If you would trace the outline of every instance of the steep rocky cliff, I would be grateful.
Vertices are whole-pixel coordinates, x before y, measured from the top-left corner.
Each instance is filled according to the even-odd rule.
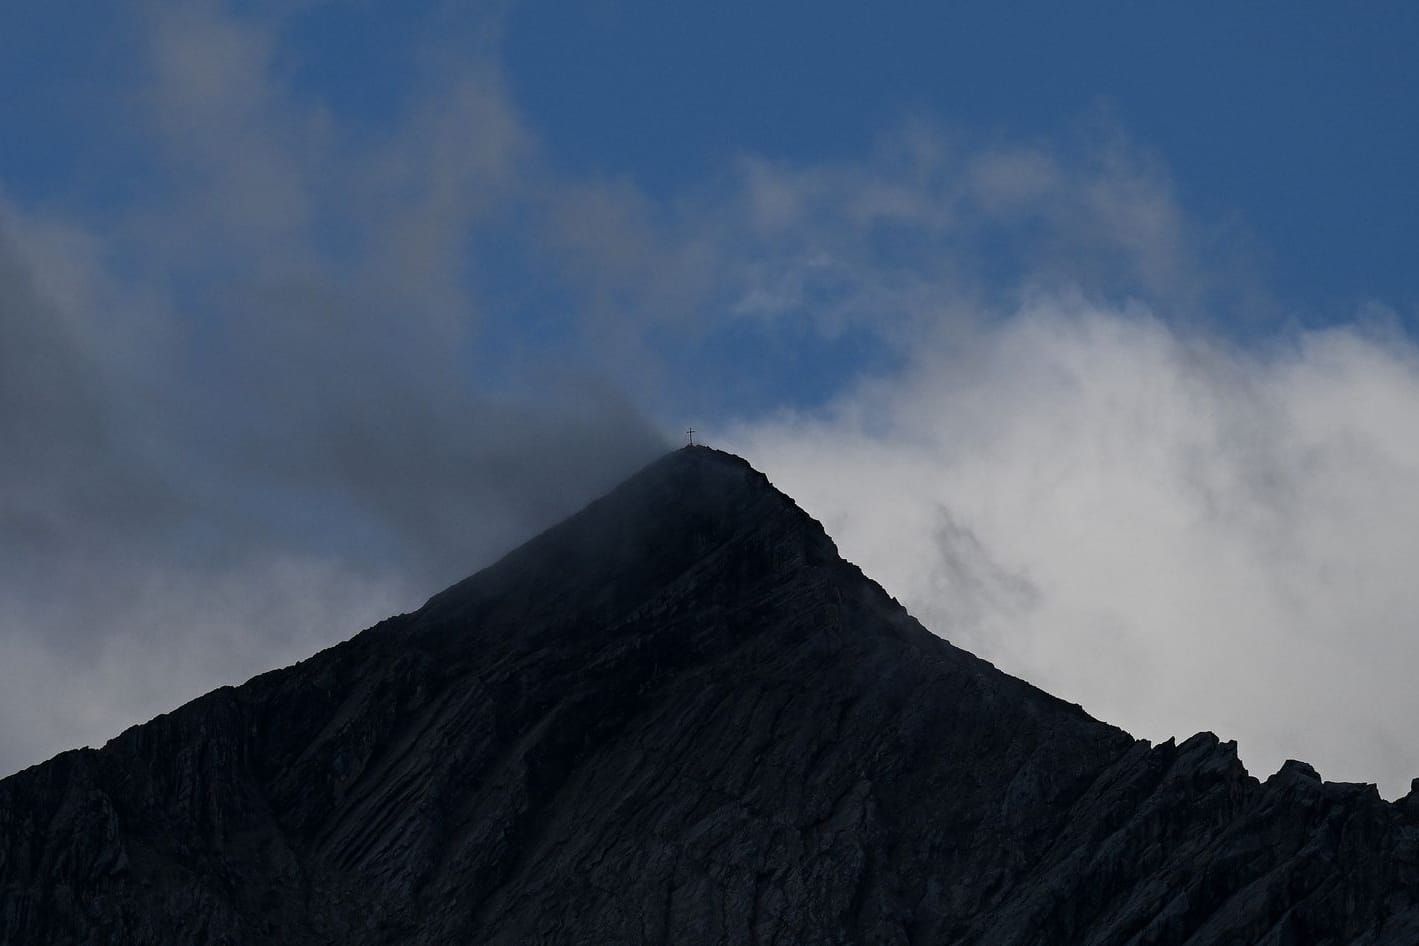
[[[69,752],[0,782],[0,944],[746,943],[1233,944],[1419,944],[1419,793],[1388,804],[1369,786],[1325,783],[1297,762],[1260,784],[1213,735],[1150,747],[933,636],[838,553],[819,525],[736,456],[690,447],[658,461],[606,497],[410,614],[395,617],[298,665],[216,691],[92,750]]]

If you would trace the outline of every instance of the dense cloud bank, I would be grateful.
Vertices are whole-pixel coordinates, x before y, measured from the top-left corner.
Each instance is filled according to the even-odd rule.
[[[1143,311],[1111,310],[1071,296],[1041,296],[970,343],[921,351],[902,375],[854,390],[828,411],[744,426],[723,435],[823,520],[842,547],[933,629],[1018,675],[1154,740],[1208,729],[1239,740],[1242,758],[1263,778],[1288,758],[1307,758],[1330,780],[1377,781],[1388,795],[1402,794],[1419,771],[1419,747],[1409,723],[1419,714],[1419,694],[1406,682],[1419,654],[1413,629],[1419,594],[1410,572],[1419,555],[1419,440],[1411,423],[1419,408],[1419,350],[1383,328],[1302,332],[1254,351],[1182,334]]]

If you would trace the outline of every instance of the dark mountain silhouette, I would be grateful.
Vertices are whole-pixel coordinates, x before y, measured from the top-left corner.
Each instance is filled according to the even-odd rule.
[[[0,942],[7,944],[353,944],[500,943],[1419,944],[1419,792],[1389,804],[1369,785],[1323,783],[1309,766],[1292,762],[1262,784],[1243,771],[1232,745],[1206,734],[1152,748],[935,637],[838,553],[819,525],[740,458],[695,446],[664,457],[588,508],[428,602],[298,664],[210,694],[92,750],[70,751],[0,782]]]

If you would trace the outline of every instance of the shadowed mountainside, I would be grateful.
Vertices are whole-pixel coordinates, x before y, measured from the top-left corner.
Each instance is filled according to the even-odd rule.
[[[0,944],[866,943],[1053,944],[1419,944],[1419,791],[1388,804],[1368,785],[1323,783],[1307,765],[1292,762],[1263,784],[1244,772],[1232,745],[1207,734],[1152,748],[931,635],[837,551],[820,526],[739,457],[696,446],[667,455],[588,508],[426,603],[298,664],[207,695],[92,750],[71,751],[0,782]]]

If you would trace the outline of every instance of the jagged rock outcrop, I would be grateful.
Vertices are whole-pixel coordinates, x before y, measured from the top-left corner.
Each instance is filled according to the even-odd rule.
[[[820,526],[738,457],[690,447],[658,461],[606,497],[410,614],[395,617],[298,665],[219,690],[91,750],[72,751],[0,782],[0,944],[866,943],[1055,944],[1419,944],[1419,791],[1391,805],[1368,786],[1325,783],[1298,762],[1260,784],[1213,735],[1150,747],[933,636],[837,552]]]

